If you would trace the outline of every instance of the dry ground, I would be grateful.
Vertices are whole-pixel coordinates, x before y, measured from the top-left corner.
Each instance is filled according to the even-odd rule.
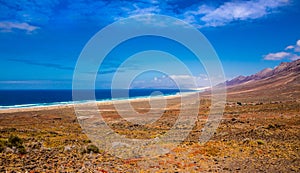
[[[186,140],[169,153],[155,158],[119,159],[102,150],[91,149],[92,143],[83,132],[77,120],[73,109],[69,107],[64,108],[42,109],[26,111],[6,112],[0,113],[0,137],[2,149],[0,156],[0,172],[26,172],[130,172],[300,172],[300,103],[295,101],[278,102],[246,103],[228,102],[220,125],[210,141],[202,145],[198,141],[203,126],[206,120],[210,105],[209,100],[202,100],[196,125]],[[164,134],[174,124],[179,112],[178,106],[179,102],[175,100],[168,100],[169,109],[165,111],[163,116],[156,122],[150,125],[136,125],[121,119],[111,105],[102,105],[103,115],[109,126],[116,132],[129,138],[154,138]],[[12,135],[17,136],[24,142],[20,144],[25,148],[25,152],[19,149],[21,147],[9,145],[9,139]],[[146,102],[133,103],[136,110],[140,112],[146,112],[150,105]]]

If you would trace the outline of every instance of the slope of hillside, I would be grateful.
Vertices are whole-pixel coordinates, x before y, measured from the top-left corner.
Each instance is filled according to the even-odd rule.
[[[300,60],[296,60],[292,62],[284,62],[280,64],[280,65],[273,69],[268,68],[261,71],[253,75],[249,76],[240,76],[229,81],[226,80],[228,100],[234,100],[241,99],[251,101],[275,101],[292,100],[290,101],[300,100]]]

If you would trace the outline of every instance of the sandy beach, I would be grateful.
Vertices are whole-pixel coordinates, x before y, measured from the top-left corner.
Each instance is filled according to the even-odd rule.
[[[24,107],[6,108],[0,109],[0,113],[7,113],[22,112],[35,111],[39,111],[57,109],[72,108],[76,106],[74,105],[83,105],[96,104],[100,106],[106,105],[119,104],[126,103],[129,101],[132,103],[145,102],[149,102],[150,99],[155,101],[156,100],[166,100],[179,99],[182,97],[187,97],[191,95],[197,95],[200,93],[198,92],[183,92],[183,93],[176,95],[157,96],[149,97],[145,97],[126,99],[113,100],[99,101],[88,101],[71,103],[62,103],[64,104],[57,103],[57,104],[42,106],[44,105],[39,105]]]

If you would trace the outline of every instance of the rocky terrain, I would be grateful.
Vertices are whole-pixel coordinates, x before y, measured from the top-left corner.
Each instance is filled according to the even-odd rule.
[[[143,158],[121,159],[95,147],[83,132],[71,108],[31,111],[19,113],[4,113],[0,114],[1,138],[0,169],[2,173],[6,171],[29,172],[200,172],[300,172],[300,153],[299,149],[300,143],[300,109],[299,102],[282,102],[254,104],[248,103],[239,104],[232,102],[227,104],[223,119],[216,132],[210,141],[201,145],[198,140],[209,111],[209,100],[203,100],[196,125],[186,140],[168,154],[153,158]],[[152,138],[163,133],[168,127],[167,123],[162,126],[153,125],[145,126],[134,126],[116,118],[109,123],[116,133],[122,134],[129,138]],[[161,122],[171,122],[178,112],[174,110],[166,113]],[[105,115],[113,118],[117,114],[113,111]],[[11,144],[12,138],[19,138],[15,144]]]
[[[237,100],[242,99],[249,102],[250,101],[285,101],[289,100],[291,101],[300,99],[300,64],[300,60],[296,60],[291,62],[284,62],[279,65],[273,69],[268,68],[261,71],[253,75],[249,76],[240,76],[233,79],[229,81],[226,81],[228,98],[232,100]]]
[[[269,68],[264,69],[261,71],[255,74],[248,76],[239,76],[231,80],[227,81],[226,80],[226,85],[229,86],[235,86],[241,84],[245,84],[246,82],[251,83],[257,82],[260,80],[270,78],[274,80],[274,78],[276,78],[279,76],[284,76],[288,77],[292,76],[294,77],[298,76],[298,75],[300,71],[300,60],[296,60],[292,62],[283,62],[273,69]]]

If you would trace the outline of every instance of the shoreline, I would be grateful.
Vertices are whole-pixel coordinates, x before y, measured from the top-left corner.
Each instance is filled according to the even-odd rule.
[[[151,99],[157,100],[164,99],[168,100],[171,99],[175,99],[192,95],[196,94],[200,95],[198,94],[204,91],[199,91],[177,93],[173,95],[165,95],[149,96],[145,96],[130,98],[126,98],[101,100],[97,101],[98,100],[92,101],[77,101],[61,102],[49,103],[29,104],[24,104],[24,105],[28,105],[30,106],[18,107],[16,106],[22,106],[22,105],[6,106],[9,108],[1,108],[5,106],[0,106],[0,113],[7,113],[24,112],[35,111],[52,110],[59,109],[74,108],[76,104],[77,105],[96,103],[98,105],[104,105],[119,104],[130,101],[131,102],[139,102],[148,101]]]

